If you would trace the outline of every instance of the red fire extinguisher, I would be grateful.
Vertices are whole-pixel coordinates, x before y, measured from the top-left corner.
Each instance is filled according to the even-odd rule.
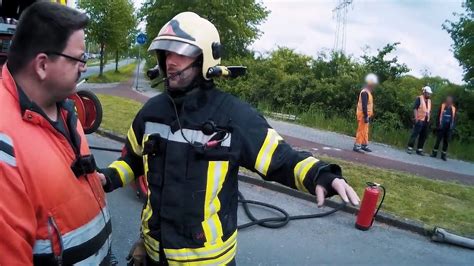
[[[357,218],[355,225],[356,228],[362,230],[367,230],[371,227],[376,216],[384,200],[385,196],[385,188],[379,184],[370,182],[367,182],[367,186],[365,190],[362,202],[358,213]],[[382,199],[377,209],[377,204],[379,197],[380,193],[380,187],[383,191]]]

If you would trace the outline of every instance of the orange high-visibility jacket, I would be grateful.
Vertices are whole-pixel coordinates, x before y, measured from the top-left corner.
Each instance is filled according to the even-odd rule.
[[[365,88],[363,89],[362,89],[359,95],[358,100],[357,111],[356,109],[357,118],[360,119],[364,118],[363,106],[362,99],[362,93],[365,92],[366,92],[368,96],[367,109],[367,113],[369,117],[372,117],[373,115],[373,97],[370,91],[366,88]]]
[[[59,259],[66,265],[76,263],[88,265],[98,265],[109,257],[111,230],[110,216],[107,209],[102,186],[96,172],[77,177],[70,168],[77,156],[90,154],[87,141],[70,102],[63,102],[60,113],[69,129],[70,140],[57,130],[52,125],[16,84],[5,64],[0,82],[0,256],[0,265],[56,264]]]
[[[422,95],[419,96],[420,104],[420,105],[417,110],[416,120],[419,120],[424,121],[425,119],[426,116],[428,121],[430,120],[431,108],[431,99],[427,99],[427,104],[425,101],[425,97]]]

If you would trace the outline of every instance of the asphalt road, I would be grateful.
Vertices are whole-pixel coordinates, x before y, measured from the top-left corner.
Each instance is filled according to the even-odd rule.
[[[427,238],[383,224],[376,223],[371,230],[364,232],[354,229],[355,216],[346,213],[340,212],[328,217],[309,220],[294,221],[282,229],[266,229],[258,227],[249,228],[239,232],[237,261],[238,265],[298,265],[335,264],[339,265],[356,264],[373,265],[377,264],[390,265],[471,265],[474,260],[474,254],[471,250],[430,242]],[[140,214],[142,205],[130,187],[112,192],[108,196],[108,202],[111,212],[113,227],[113,250],[121,265],[125,264],[125,257],[134,241],[138,238]],[[242,193],[249,199],[264,201],[282,207],[291,214],[309,214],[329,210],[325,208],[319,210],[314,203],[294,198],[290,196],[241,182],[239,186]],[[120,148],[121,144],[99,136],[92,135],[88,137],[90,145]],[[116,158],[119,154],[101,151],[93,151],[100,167],[107,165]],[[268,211],[256,207],[255,212],[258,217],[269,215]],[[239,209],[239,224],[243,223],[248,221],[241,209]]]
[[[99,73],[100,67],[98,66],[90,66],[92,67],[87,67],[87,71],[86,72],[81,74],[81,79],[89,77],[93,75],[98,75]],[[114,62],[111,62],[110,59],[108,64],[104,66],[104,72],[107,71],[115,69],[115,60],[111,60]],[[126,65],[133,61],[133,59],[124,59],[119,61],[119,67]]]

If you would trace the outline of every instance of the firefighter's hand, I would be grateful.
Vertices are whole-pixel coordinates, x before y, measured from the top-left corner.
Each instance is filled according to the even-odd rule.
[[[98,175],[101,182],[102,186],[105,186],[107,183],[107,179],[104,174],[98,172],[97,175]]]
[[[332,194],[338,194],[342,199],[345,203],[350,203],[355,206],[359,204],[360,200],[358,196],[352,187],[342,178],[330,173],[327,173],[318,178],[315,192],[317,197],[317,201],[318,207],[321,207],[324,203],[326,196],[332,196]],[[324,182],[331,179],[330,183]],[[327,194],[329,189],[329,195]]]
[[[136,242],[133,245],[126,259],[128,263],[126,264],[129,266],[145,266],[147,265],[146,256],[146,251],[144,241],[145,240],[141,239]]]

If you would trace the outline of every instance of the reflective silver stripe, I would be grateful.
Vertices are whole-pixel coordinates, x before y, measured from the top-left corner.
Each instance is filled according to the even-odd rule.
[[[161,137],[167,139],[171,141],[183,143],[188,143],[183,137],[179,129],[177,132],[172,133],[170,127],[164,124],[152,122],[146,122],[145,127],[145,134],[150,135],[150,134],[159,133]],[[216,133],[209,135],[205,135],[201,130],[197,130],[187,129],[182,129],[184,135],[188,141],[192,142],[198,142],[203,144],[208,142]],[[231,143],[231,133],[227,133],[230,135],[221,143],[221,146],[226,147],[230,147]]]
[[[111,239],[112,235],[109,235],[108,239],[105,242],[101,248],[93,255],[84,260],[77,263],[74,265],[99,265],[104,259],[107,255],[111,246]]]
[[[15,167],[16,167],[16,161],[15,157],[12,156],[2,151],[0,151],[0,162],[4,162],[9,165]]]
[[[82,226],[67,233],[61,236],[64,244],[64,249],[68,249],[72,247],[80,245],[93,238],[101,232],[106,225],[106,224],[110,219],[110,215],[108,209],[104,207],[103,211],[103,215],[100,211],[97,216],[87,223]],[[51,254],[51,243],[49,239],[45,240],[37,239],[33,248],[33,254]]]
[[[0,150],[0,162],[4,162],[9,165],[15,167],[17,166],[15,157],[8,154],[3,151]],[[0,141],[5,143],[13,148],[13,142],[11,138],[7,135],[2,133],[0,133]]]
[[[0,133],[0,141],[2,141],[13,147],[13,142],[11,138],[7,135],[3,133]]]

